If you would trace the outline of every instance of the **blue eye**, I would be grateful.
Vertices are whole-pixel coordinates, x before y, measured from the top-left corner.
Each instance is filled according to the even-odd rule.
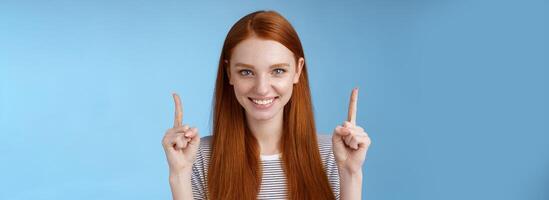
[[[278,68],[274,70],[275,74],[281,74],[285,72],[286,72],[286,70],[279,68]]]
[[[241,70],[239,71],[240,75],[244,76],[248,76],[252,74],[253,73],[249,70]]]

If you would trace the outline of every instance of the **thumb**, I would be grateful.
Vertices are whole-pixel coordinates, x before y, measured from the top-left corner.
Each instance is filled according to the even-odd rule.
[[[191,129],[185,136],[191,139],[189,142],[191,145],[198,145],[200,142],[200,137],[198,133],[198,129],[195,127]]]
[[[334,135],[336,135],[340,137],[342,137],[350,135],[351,133],[349,129],[345,127],[343,127],[339,125],[335,128],[334,133]]]
[[[350,135],[350,131],[346,130],[346,129],[339,125],[334,129],[334,132],[332,138],[332,142],[335,144],[339,144],[339,143],[343,144],[344,143],[343,138],[349,135]]]

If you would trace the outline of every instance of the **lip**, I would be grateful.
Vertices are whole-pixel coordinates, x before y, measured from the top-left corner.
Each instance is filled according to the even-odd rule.
[[[270,108],[277,101],[279,97],[277,96],[275,97],[270,97],[254,98],[248,97],[248,98],[253,106],[254,106],[254,108],[261,110],[265,110]],[[253,102],[253,99],[258,100],[265,100],[272,99],[274,100],[270,103],[265,105],[255,104],[257,103]]]

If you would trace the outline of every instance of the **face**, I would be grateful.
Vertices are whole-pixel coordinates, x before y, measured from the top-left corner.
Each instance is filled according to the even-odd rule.
[[[296,63],[293,53],[283,45],[273,40],[266,40],[255,37],[252,37],[241,42],[233,48],[233,52],[229,61],[224,61],[229,63],[229,68],[228,72],[230,83],[234,88],[235,95],[238,101],[246,111],[247,117],[256,120],[268,120],[283,114],[283,108],[289,100],[292,94],[293,84],[297,84],[304,64],[304,59],[300,57]]]

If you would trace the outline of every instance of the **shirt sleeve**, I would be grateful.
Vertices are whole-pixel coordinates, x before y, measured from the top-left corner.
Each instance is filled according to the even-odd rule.
[[[331,185],[332,189],[337,200],[341,199],[340,198],[340,188],[339,173],[333,152],[330,152],[328,157],[329,163],[333,163],[327,166],[329,166],[329,167],[327,171],[327,175]]]
[[[194,163],[193,162],[191,181],[193,196],[194,200],[202,200],[206,199],[205,191],[206,185],[205,181],[204,158],[202,151],[202,146],[199,146],[196,159]]]
[[[331,135],[325,135],[319,134],[318,137],[319,149],[321,154],[322,160],[325,170],[327,176],[333,192],[337,200],[341,199],[340,198],[340,186],[339,173],[335,157],[333,153],[332,146],[332,140]]]

